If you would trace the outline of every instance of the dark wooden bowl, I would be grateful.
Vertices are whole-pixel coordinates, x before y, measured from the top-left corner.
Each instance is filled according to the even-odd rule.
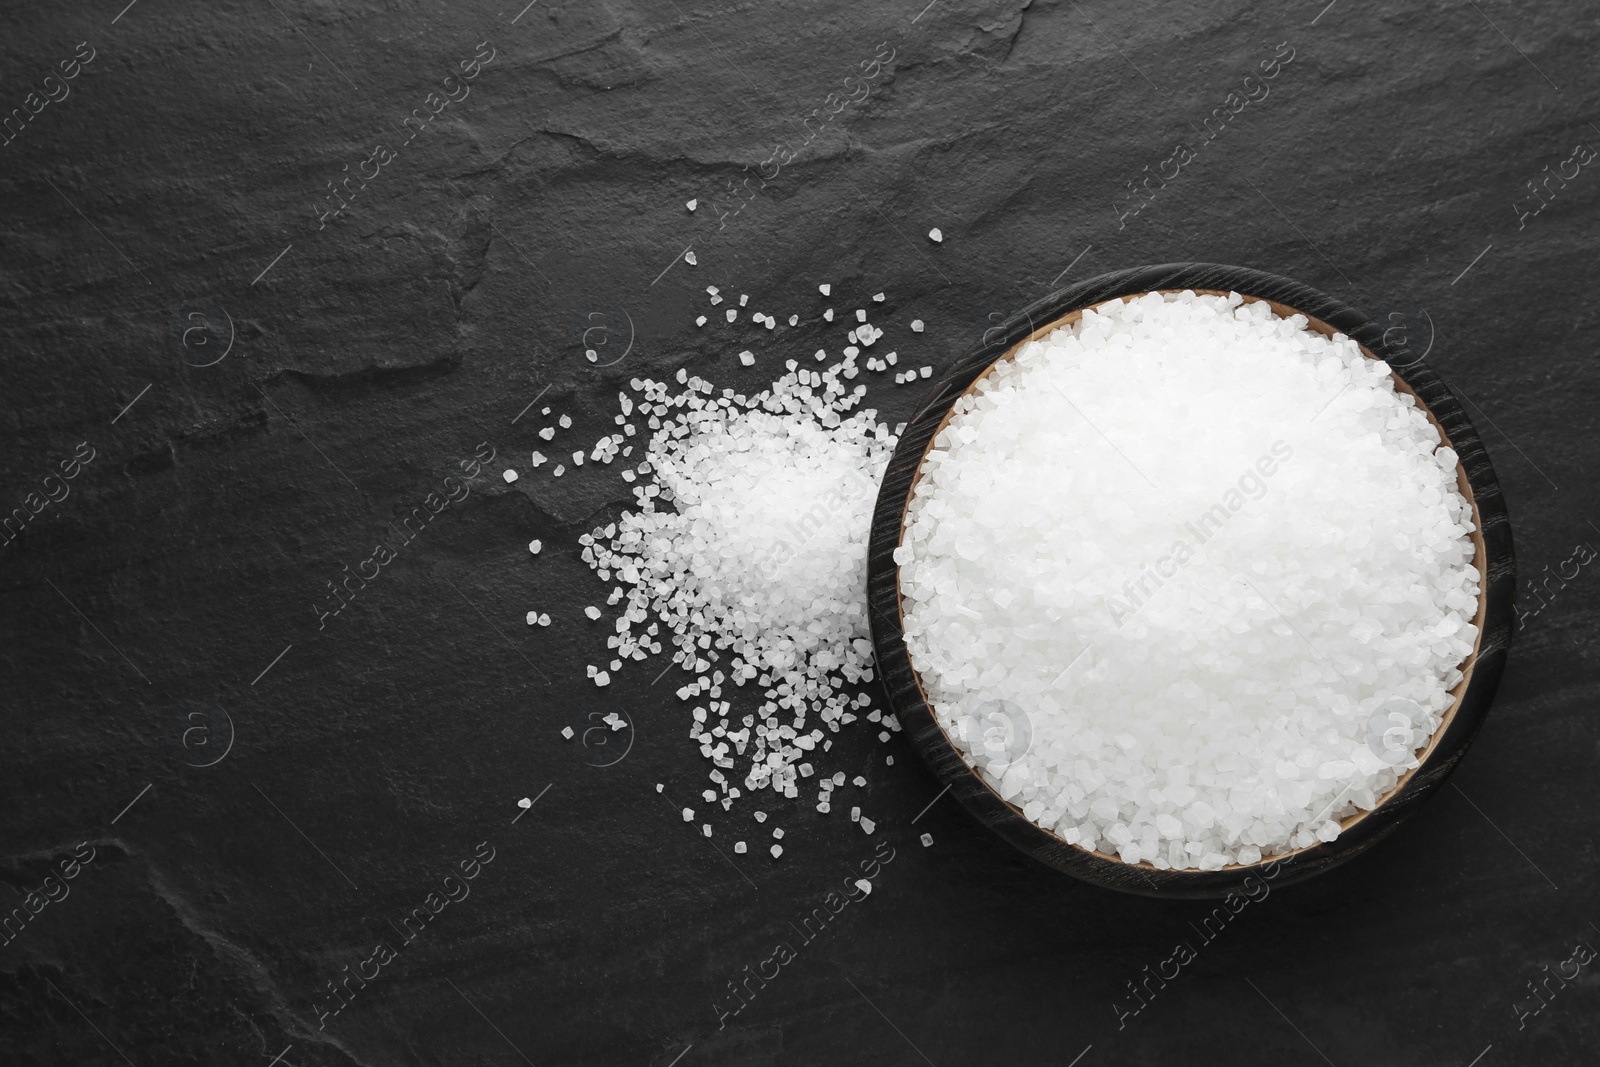
[[[1286,884],[1320,873],[1362,852],[1389,833],[1446,779],[1480,728],[1496,691],[1511,641],[1515,579],[1510,520],[1487,452],[1458,400],[1434,371],[1385,338],[1385,331],[1361,311],[1299,282],[1247,268],[1194,263],[1146,266],[1106,274],[1055,293],[1011,316],[937,380],[906,426],[884,476],[875,508],[869,551],[868,594],[876,656],[891,705],[922,758],[958,801],[982,823],[1040,862],[1096,885],[1142,895],[1177,898],[1218,897],[1243,886],[1247,877]],[[1022,345],[1076,319],[1093,305],[1148,292],[1189,290],[1268,301],[1278,315],[1305,314],[1310,328],[1326,335],[1342,332],[1357,342],[1368,357],[1390,362],[1396,389],[1412,394],[1458,456],[1457,484],[1474,511],[1475,564],[1480,572],[1476,649],[1459,668],[1465,676],[1452,691],[1453,701],[1418,762],[1372,810],[1344,818],[1338,839],[1215,871],[1161,869],[1074,846],[1028,819],[990,787],[956,749],[931,708],[905,645],[895,549],[901,541],[906,508],[927,452],[957,400],[1000,360],[1011,358]]]

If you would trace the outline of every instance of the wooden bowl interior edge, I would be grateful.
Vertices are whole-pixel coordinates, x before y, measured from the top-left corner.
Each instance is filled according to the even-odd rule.
[[[1456,466],[1458,488],[1472,509],[1473,524],[1474,564],[1479,573],[1480,590],[1474,622],[1478,629],[1473,650],[1458,668],[1464,677],[1450,691],[1452,700],[1413,768],[1406,771],[1372,808],[1340,819],[1341,833],[1383,807],[1425,766],[1455,716],[1471,680],[1483,639],[1488,589],[1487,556],[1478,504],[1460,460]],[[1079,308],[1033,330],[991,363],[948,409],[930,437],[905,498],[909,503],[921,478],[925,458],[953,416],[956,404],[979,387],[1001,362],[1012,359],[1026,345],[1058,329],[1076,323],[1085,311],[1136,298],[1142,294],[1131,294]],[[910,670],[921,695],[942,735],[968,767],[974,778],[1021,818],[1021,810],[1001,797],[952,742],[921,681],[914,663]],[[1321,320],[1276,301],[1240,294],[1245,302],[1266,302],[1281,319],[1299,315],[1307,319],[1307,327],[1330,338],[1340,332]],[[1390,375],[1397,391],[1411,395],[1446,445],[1454,447],[1442,424],[1409,384],[1391,369]],[[1127,864],[1116,855],[1071,845],[1051,830],[1028,821],[1066,847],[1109,862],[1149,870],[1158,870],[1149,863]],[[1279,862],[1324,845],[1320,842],[1263,859],[1256,865],[1230,864],[1221,870],[1242,870],[1272,862]],[[1229,296],[1227,291],[1203,289],[1185,290],[1154,290],[1163,293],[1192,291],[1200,295]],[[902,634],[904,629],[904,608],[896,571],[896,595]],[[1376,361],[1379,357],[1357,342],[1364,355]],[[900,542],[903,542],[906,512],[902,507]],[[1199,872],[1192,868],[1174,868],[1173,873]]]

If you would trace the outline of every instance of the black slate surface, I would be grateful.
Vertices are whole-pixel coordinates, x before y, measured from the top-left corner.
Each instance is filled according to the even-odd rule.
[[[1585,1063],[1596,1055],[1595,910],[1596,580],[1574,547],[1598,545],[1594,261],[1597,12],[1575,3],[1138,4],[621,4],[114,0],[69,6],[8,4],[0,17],[0,226],[4,513],[25,509],[3,544],[0,890],[15,918],[0,947],[0,1061],[9,1064],[726,1064]],[[1157,902],[1090,888],[1030,862],[947,802],[903,742],[847,734],[834,752],[865,776],[875,836],[801,803],[765,803],[788,829],[783,860],[728,850],[736,835],[760,840],[742,802],[710,845],[678,817],[705,781],[681,705],[640,668],[597,691],[583,674],[606,650],[580,609],[607,592],[579,561],[576,537],[629,499],[613,468],[499,480],[539,442],[542,406],[573,416],[568,451],[609,430],[620,384],[686,367],[725,386],[757,387],[783,356],[841,343],[819,311],[872,305],[907,362],[942,368],[1008,313],[1093,272],[1174,259],[1246,264],[1305,281],[1418,335],[1485,437],[1516,527],[1523,613],[1496,707],[1452,781],[1400,830],[1351,864],[1217,918],[1204,902]],[[328,584],[363,562],[397,516],[466,485],[340,614],[318,623]],[[609,700],[636,724],[630,749],[615,763],[558,735]],[[802,325],[755,335],[749,325],[694,327],[710,283]],[[877,846],[894,856],[813,941],[795,928]],[[379,940],[402,946],[336,1016],[328,983],[366,966]],[[794,954],[737,1015],[727,985],[761,969],[782,939]],[[919,389],[871,375],[871,402],[893,422],[913,410]],[[396,927],[446,888],[456,896],[409,941]],[[1195,158],[1137,202],[1126,183],[1171,170],[1181,142]],[[480,447],[495,456],[470,483],[452,480]],[[750,369],[733,357],[755,340],[772,352]],[[343,212],[327,183],[358,174]],[[1278,56],[1270,82],[1244,80]]]

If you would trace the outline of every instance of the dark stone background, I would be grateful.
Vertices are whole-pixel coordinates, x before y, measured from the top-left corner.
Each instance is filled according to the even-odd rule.
[[[1464,396],[1497,461],[1530,582],[1600,536],[1595,488],[1594,237],[1600,178],[1585,168],[1536,216],[1525,183],[1594,142],[1600,12],[1575,2],[1110,4],[1100,0],[874,4],[251,0],[9,4],[0,18],[0,113],[8,113],[84,40],[96,58],[0,152],[5,512],[87,440],[96,456],[3,552],[0,896],[11,909],[85,841],[95,858],[0,951],[0,1060],[7,1064],[847,1064],[1592,1063],[1600,1024],[1592,966],[1518,1028],[1529,982],[1599,937],[1594,809],[1597,583],[1589,567],[1523,620],[1495,713],[1450,786],[1370,855],[1249,906],[1207,945],[1196,932],[1209,907],[1112,895],[1031,865],[943,800],[911,825],[938,790],[903,741],[842,734],[837,765],[870,778],[829,815],[762,799],[789,831],[782,861],[727,847],[754,830],[747,801],[718,823],[717,852],[677,815],[705,783],[682,706],[642,663],[601,693],[584,679],[605,632],[578,614],[607,590],[579,561],[576,537],[629,499],[614,468],[498,477],[536,446],[540,406],[573,415],[568,452],[609,430],[619,384],[686,366],[721,385],[758,386],[783,356],[841,342],[820,320],[819,281],[842,312],[885,290],[883,347],[942,369],[996,316],[1090,273],[1147,262],[1202,260],[1260,266],[1321,287],[1432,340],[1428,358]],[[896,849],[869,899],[851,905],[723,1030],[711,1005],[881,840]],[[483,441],[501,457],[324,630],[311,605]],[[350,1005],[318,1030],[318,998],[483,841],[495,859]],[[1115,203],[1282,41],[1295,58],[1193,163],[1120,228]],[[714,211],[882,42],[896,52],[870,88],[720,230]],[[694,328],[709,283],[802,325],[765,334],[762,364],[738,366],[750,326]],[[557,733],[605,696],[638,724],[627,758],[602,768]],[[397,127],[484,40],[490,65],[409,145]],[[343,216],[319,229],[315,206],[381,142],[396,152]],[[1115,1006],[1185,938],[1200,956],[1119,1030]],[[870,402],[897,422],[920,392],[870,374]],[[605,322],[606,359],[584,361],[580,331]],[[859,801],[880,823],[870,839],[837,811]],[[530,606],[556,616],[548,630],[522,625]],[[181,745],[174,721],[207,726]]]

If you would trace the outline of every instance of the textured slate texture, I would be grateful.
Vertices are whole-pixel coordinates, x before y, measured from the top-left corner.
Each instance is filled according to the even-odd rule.
[[[1526,985],[1596,943],[1596,577],[1573,547],[1599,544],[1594,238],[1600,183],[1575,146],[1595,144],[1597,12],[1543,2],[1130,5],[1088,0],[833,4],[568,3],[99,0],[87,5],[6,4],[0,15],[0,193],[0,492],[28,521],[0,549],[0,674],[8,742],[0,761],[0,896],[25,916],[0,949],[0,1060],[8,1064],[616,1064],[1169,1063],[1586,1063],[1600,1038],[1593,966],[1536,1001]],[[619,384],[688,367],[724,386],[757,387],[784,357],[842,343],[820,309],[876,306],[903,364],[947,367],[988,328],[1059,287],[1109,269],[1178,260],[1244,264],[1304,281],[1416,335],[1484,435],[1515,527],[1523,614],[1494,711],[1449,783],[1396,833],[1348,865],[1214,919],[1207,903],[1144,900],[1089,887],[1029,861],[950,804],[904,743],[853,733],[834,748],[879,830],[763,799],[788,831],[783,860],[727,847],[758,836],[742,802],[709,845],[678,817],[705,782],[682,707],[646,663],[596,691],[583,665],[604,662],[603,631],[580,614],[608,591],[579,561],[576,537],[629,499],[614,469],[499,479],[540,442],[541,407],[573,416],[566,452],[609,432]],[[329,583],[356,568],[481,445],[496,458],[320,630]],[[882,841],[894,849],[873,890],[805,942],[800,921]],[[558,735],[610,700],[637,725],[617,763]],[[695,328],[710,283],[801,326]],[[475,853],[494,859],[410,941],[397,927]],[[380,939],[403,946],[337,1016],[326,984],[362,967]],[[736,1016],[727,983],[759,970],[782,939],[796,952]],[[910,414],[920,390],[872,375],[870,400],[892,422]],[[1142,1008],[1127,985],[1161,971],[1182,938],[1196,953]],[[1179,141],[1195,156],[1138,202],[1126,184],[1170,169]],[[1269,83],[1244,81],[1265,59],[1288,56]],[[829,93],[867,93],[830,114]]]

